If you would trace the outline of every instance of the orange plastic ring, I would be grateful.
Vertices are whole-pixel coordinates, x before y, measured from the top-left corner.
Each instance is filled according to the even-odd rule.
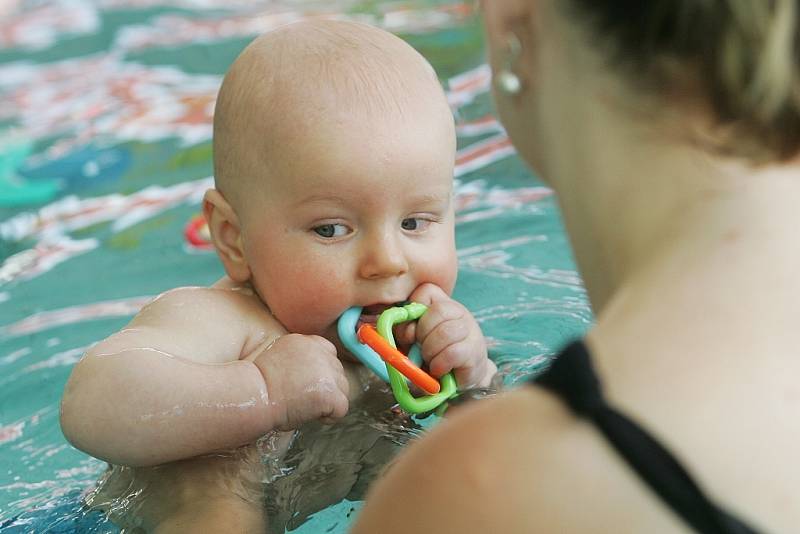
[[[440,392],[441,387],[439,382],[412,362],[408,357],[401,352],[390,345],[377,331],[374,326],[367,324],[362,324],[358,329],[357,334],[359,341],[369,346],[389,365],[393,367],[410,381],[428,394],[434,395]]]

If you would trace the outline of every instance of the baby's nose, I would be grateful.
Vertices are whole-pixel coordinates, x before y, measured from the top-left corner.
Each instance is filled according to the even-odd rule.
[[[376,279],[402,275],[408,272],[408,262],[405,254],[397,239],[390,235],[382,235],[368,241],[365,245],[360,266],[360,276],[367,279]]]

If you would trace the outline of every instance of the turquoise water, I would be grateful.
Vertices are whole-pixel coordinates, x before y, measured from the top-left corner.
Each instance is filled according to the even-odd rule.
[[[460,126],[457,189],[460,274],[455,296],[471,308],[491,342],[491,354],[509,385],[539,370],[564,341],[585,331],[592,318],[564,236],[552,193],[525,170],[491,115],[481,33],[469,3],[425,1],[245,2],[158,0],[75,0],[43,4],[23,2],[0,17],[0,128],[7,132],[0,137],[0,532],[114,532],[99,513],[85,515],[80,509],[80,495],[89,489],[106,466],[68,446],[58,427],[58,401],[72,366],[87,346],[120,328],[147,299],[173,286],[209,284],[223,273],[214,254],[189,246],[183,232],[198,211],[199,199],[211,176],[210,119],[214,96],[227,65],[257,32],[298,17],[337,14],[381,25],[400,34],[431,60],[450,96]],[[311,516],[295,532],[344,532],[359,503],[346,500]]]

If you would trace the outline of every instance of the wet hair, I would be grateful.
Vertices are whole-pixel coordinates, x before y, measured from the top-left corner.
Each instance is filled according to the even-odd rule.
[[[611,63],[629,73],[632,80],[660,92],[675,93],[697,86],[712,111],[719,135],[715,147],[722,152],[747,158],[756,162],[791,160],[800,152],[800,0],[565,0],[571,14],[588,22],[591,38],[602,43]]]

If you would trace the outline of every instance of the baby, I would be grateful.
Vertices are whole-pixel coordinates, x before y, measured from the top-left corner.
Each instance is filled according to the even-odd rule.
[[[312,421],[332,422],[346,415],[372,375],[353,360],[337,338],[336,322],[348,307],[363,306],[362,321],[373,322],[383,309],[410,299],[430,306],[417,324],[397,330],[399,344],[419,343],[432,375],[439,377],[453,370],[460,388],[488,385],[496,370],[476,321],[462,305],[450,298],[457,275],[452,194],[455,141],[453,118],[432,67],[411,47],[390,33],[355,23],[321,21],[290,24],[256,39],[239,56],[226,75],[217,101],[214,123],[215,188],[205,193],[203,212],[227,276],[208,288],[193,287],[169,290],[144,308],[126,327],[91,348],[75,368],[63,393],[61,423],[64,434],[75,446],[110,463],[138,467],[162,464],[240,447],[273,430],[290,430]]]
[[[209,288],[181,288],[166,292],[144,308],[125,328],[94,346],[75,367],[63,394],[61,422],[65,436],[78,448],[116,465],[133,466],[155,495],[154,473],[200,487],[208,484],[204,465],[187,459],[240,447],[273,430],[293,430],[310,421],[331,422],[344,416],[374,378],[342,346],[335,331],[338,317],[351,306],[363,306],[362,321],[374,322],[381,311],[409,299],[430,306],[420,321],[395,331],[399,344],[419,343],[431,373],[438,377],[453,370],[460,387],[487,386],[496,371],[475,318],[450,296],[457,277],[452,194],[455,139],[452,115],[432,68],[413,48],[391,34],[361,24],[317,21],[291,24],[256,39],[237,58],[222,84],[214,117],[214,169],[217,186],[206,193],[202,208],[227,276]],[[220,465],[236,460],[216,459]]]

